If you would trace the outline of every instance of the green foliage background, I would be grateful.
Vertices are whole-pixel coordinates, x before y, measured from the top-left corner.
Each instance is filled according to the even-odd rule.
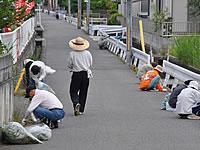
[[[111,0],[91,0],[90,5],[91,11],[96,12],[98,12],[103,10],[107,11],[108,20],[108,24],[119,24],[119,23],[116,19],[117,16],[121,16],[120,15],[118,12],[118,6],[116,5],[119,5]],[[71,0],[71,13],[73,14],[77,13],[78,9],[77,11],[77,0]],[[58,2],[59,6],[63,8],[64,7],[67,11],[68,4],[68,0],[58,0]],[[86,3],[82,0],[82,9],[85,10],[86,10]]]
[[[188,0],[188,5],[190,10],[190,14],[195,16],[199,16],[200,14],[200,0]]]
[[[7,24],[11,24],[13,23],[15,18],[13,17],[15,17],[15,13],[14,2],[13,0],[0,0],[0,29],[1,29],[7,25]]]
[[[175,38],[175,42],[170,51],[170,55],[177,57],[180,62],[187,65],[190,65],[198,69],[200,69],[200,36],[181,36],[183,37],[179,37]]]

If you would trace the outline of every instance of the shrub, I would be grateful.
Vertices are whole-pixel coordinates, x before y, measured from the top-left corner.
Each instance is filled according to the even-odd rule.
[[[200,69],[200,43],[199,36],[181,36],[183,37],[178,37],[174,40],[175,42],[170,51],[170,54],[173,56],[177,57],[180,62],[187,65],[190,65],[198,69]]]
[[[118,25],[121,23],[117,20],[117,16],[121,16],[122,15],[118,13],[114,13],[110,15],[108,19],[108,24],[111,25]]]

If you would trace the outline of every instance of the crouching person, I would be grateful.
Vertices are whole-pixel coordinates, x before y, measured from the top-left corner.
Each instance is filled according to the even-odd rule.
[[[187,88],[183,89],[179,95],[178,96],[176,106],[176,111],[179,116],[183,119],[200,119],[200,104],[199,106],[200,100],[200,92],[198,90],[198,82],[196,81],[191,81],[188,86]]]
[[[28,107],[24,117],[22,120],[22,124],[25,125],[26,123],[26,121],[29,115],[33,112],[36,118],[45,123],[52,129],[54,128],[58,128],[58,120],[60,120],[64,118],[65,113],[63,109],[63,105],[55,95],[50,92],[43,90],[35,89],[35,87],[28,87],[27,90],[28,95],[32,98],[29,106]]]
[[[160,76],[159,74],[163,72],[162,70],[162,66],[158,65],[154,68],[154,69],[149,71],[145,74],[142,76],[139,87],[141,90],[146,91],[154,90],[155,89],[160,91],[161,92],[165,92],[168,90],[166,89],[165,89],[161,86],[160,81]]]

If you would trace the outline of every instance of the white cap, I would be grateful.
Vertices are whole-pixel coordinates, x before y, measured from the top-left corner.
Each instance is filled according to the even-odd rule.
[[[25,59],[23,63],[24,63],[25,66],[28,62],[32,61],[30,62],[34,62],[33,61],[32,59]]]
[[[188,86],[189,87],[193,88],[197,90],[198,90],[198,82],[196,81],[191,81]]]

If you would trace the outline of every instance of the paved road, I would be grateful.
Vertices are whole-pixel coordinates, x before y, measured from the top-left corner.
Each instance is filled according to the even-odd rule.
[[[65,119],[58,129],[53,130],[53,137],[48,141],[41,145],[12,145],[0,147],[0,150],[190,150],[188,149],[198,150],[200,146],[200,125],[199,121],[193,121],[177,119],[175,113],[160,111],[159,108],[159,104],[164,95],[162,93],[154,92],[141,92],[138,88],[138,81],[132,71],[115,56],[107,51],[98,50],[97,44],[90,39],[85,33],[68,24],[62,20],[55,20],[55,18],[45,15],[43,15],[43,21],[45,29],[46,47],[44,54],[46,63],[57,70],[55,74],[48,77],[47,82],[50,84],[64,104],[66,115]],[[70,50],[67,44],[70,39],[77,36],[81,36],[85,37],[90,41],[91,45],[90,49],[94,58],[94,77],[91,81],[86,112],[83,116],[74,117],[68,91],[69,91],[70,73],[66,71],[66,67],[67,57],[70,51]]]

